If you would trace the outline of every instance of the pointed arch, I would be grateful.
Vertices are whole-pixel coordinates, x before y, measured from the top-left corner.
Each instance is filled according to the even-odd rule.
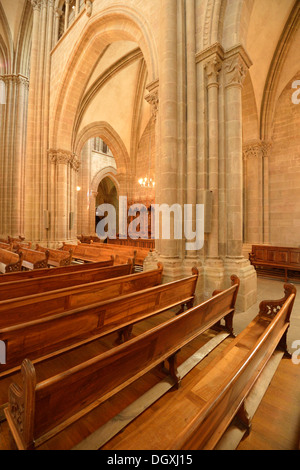
[[[77,137],[74,146],[74,153],[79,156],[85,143],[90,139],[94,137],[100,137],[108,146],[112,152],[117,164],[118,173],[128,174],[130,167],[130,159],[128,153],[124,144],[121,138],[115,130],[106,122],[100,122],[92,123],[84,128]]]
[[[51,147],[68,149],[74,151],[76,138],[74,134],[74,126],[77,112],[90,76],[90,71],[94,69],[96,63],[101,53],[107,45],[120,40],[128,40],[136,42],[141,50],[146,62],[150,83],[158,78],[158,64],[156,46],[149,26],[143,15],[135,9],[122,6],[113,6],[104,10],[90,19],[83,31],[70,56],[57,98],[54,111],[54,126],[50,135]]]

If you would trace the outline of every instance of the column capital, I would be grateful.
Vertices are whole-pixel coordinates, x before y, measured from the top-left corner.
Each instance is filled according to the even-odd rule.
[[[252,64],[252,62],[246,51],[241,44],[225,52],[224,58],[225,62],[224,66],[225,74],[225,86],[228,87],[235,86],[242,87],[248,71]]]
[[[200,52],[199,51],[196,55],[196,63],[204,62],[208,61],[213,57],[217,56],[220,61],[224,61],[224,55],[225,53],[223,48],[220,43],[216,43]]]
[[[159,81],[157,80],[155,81],[150,83],[146,88],[149,92],[149,94],[145,96],[145,100],[150,104],[151,108],[152,116],[156,122],[159,106]]]
[[[34,11],[40,11],[42,3],[42,0],[31,0],[32,7]]]
[[[71,167],[77,171],[78,171],[80,167],[80,163],[76,155],[69,151],[61,149],[55,150],[57,149],[49,149],[48,151],[48,155],[51,163],[56,164],[70,165]]]
[[[222,68],[222,61],[219,56],[219,55],[215,53],[205,62],[204,67],[208,81],[208,86],[217,85],[219,84],[219,75]]]
[[[260,140],[256,140],[256,141],[249,142],[243,145],[243,156],[245,160],[248,160],[254,158],[267,158],[269,154],[269,151],[271,147],[272,143],[270,142]]]

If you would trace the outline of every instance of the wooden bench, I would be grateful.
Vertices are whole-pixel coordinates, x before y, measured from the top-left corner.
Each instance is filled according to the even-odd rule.
[[[73,254],[72,256],[74,260],[80,260],[89,263],[98,262],[112,255],[112,253],[101,253],[90,245],[75,245],[64,243],[61,249],[62,252],[73,250]],[[121,261],[122,262],[127,263],[129,257],[125,258],[127,259],[117,260],[117,262]]]
[[[19,280],[22,281],[29,279],[37,279],[35,278],[54,276],[62,274],[81,273],[87,270],[96,269],[100,269],[104,267],[109,267],[114,265],[114,258],[113,256],[100,262],[91,264],[86,264],[74,265],[65,267],[53,268],[50,269],[48,268],[32,271],[26,271],[20,272],[10,273],[0,276],[0,284]],[[127,262],[132,265],[131,261]]]
[[[15,254],[17,253],[0,248],[0,273],[4,274],[5,273],[9,273],[19,271],[21,271],[23,260],[23,253]]]
[[[285,284],[285,297],[277,301],[265,301],[261,303],[259,314],[244,331],[240,334],[197,375],[186,392],[181,389],[180,397],[172,396],[160,406],[156,402],[156,409],[143,420],[135,421],[134,426],[129,425],[122,435],[117,437],[104,446],[104,450],[116,451],[121,449],[132,450],[146,449],[151,450],[214,450],[230,424],[235,419],[239,426],[247,432],[251,430],[251,423],[245,403],[247,398],[272,357],[274,351],[278,348],[287,354],[286,337],[296,293],[294,286]]]
[[[62,267],[71,265],[73,257],[73,251],[74,250],[70,249],[68,254],[59,250],[57,250],[45,248],[39,245],[36,246],[36,251],[41,252],[46,254],[48,252],[49,254],[48,265],[52,267]]]
[[[48,267],[49,253],[49,252],[44,253],[38,252],[34,250],[23,248],[22,249],[23,257],[22,268],[24,268],[30,270],[36,270],[46,268]]]
[[[180,382],[176,367],[176,358],[180,349],[225,317],[232,317],[239,283],[234,277],[234,285],[227,290],[213,297],[209,300],[125,343],[59,374],[42,381],[38,382],[34,366],[30,360],[24,360],[21,370],[23,387],[14,383],[9,388],[9,405],[5,412],[11,431],[19,449],[37,449],[44,443],[86,414],[164,361],[168,359],[170,366],[170,373],[177,386]]]
[[[0,242],[0,248],[5,250],[8,251],[13,251],[13,245],[11,244],[6,243],[2,242]]]
[[[59,306],[61,313],[46,314],[38,311],[34,320],[35,305],[26,309],[26,316],[20,307],[10,310],[9,316],[1,317],[0,340],[6,344],[7,364],[0,367],[0,377],[4,377],[18,369],[21,363],[26,357],[33,361],[39,361],[46,357],[56,356],[64,352],[100,338],[114,332],[118,332],[118,343],[131,337],[134,324],[147,318],[169,310],[181,307],[178,313],[182,312],[185,305],[191,307],[194,301],[198,272],[187,278],[167,284],[158,285],[141,290],[143,286],[159,284],[162,274],[162,268],[140,274],[131,275],[131,286],[128,279],[120,280],[119,285],[123,286],[123,296],[116,280],[102,283],[107,286],[106,292],[102,289],[107,299],[97,303],[84,304],[84,300],[88,300],[78,292],[70,299],[82,306],[74,309],[63,310],[63,305]],[[109,284],[113,284],[119,288],[113,291]],[[59,290],[52,294],[53,303],[55,301],[55,293],[59,294]],[[93,295],[100,297],[95,288]],[[125,292],[132,292],[125,296]]]
[[[104,251],[112,254],[121,255],[133,258],[135,266],[143,266],[144,260],[148,255],[151,249],[142,248],[134,246],[129,246],[114,244],[109,244],[91,242],[91,247],[97,247],[103,253]]]
[[[85,284],[92,283],[127,275],[132,274],[132,264],[125,264],[95,269],[77,271],[69,273],[52,275],[52,276],[37,277],[33,279],[17,280],[4,283],[0,283],[0,301],[22,297],[76,286]]]
[[[252,245],[252,252],[249,257],[251,263],[255,268],[258,275],[263,276],[285,279],[286,283],[289,279],[300,280],[300,248],[294,248],[263,245]]]

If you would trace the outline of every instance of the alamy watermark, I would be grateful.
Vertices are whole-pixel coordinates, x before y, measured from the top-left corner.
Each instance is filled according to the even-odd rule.
[[[292,100],[293,104],[297,104],[296,105],[300,104],[300,80],[295,80],[292,85],[292,88],[297,90],[292,94]]]
[[[152,204],[149,210],[144,204],[134,204],[128,208],[127,201],[127,197],[119,197],[119,223],[118,238],[122,240],[130,238],[134,240],[143,239],[148,239],[149,221],[149,215],[151,220],[151,239],[158,240],[186,240],[186,251],[202,250],[204,243],[204,205],[200,204],[193,205],[188,203],[183,206],[179,204],[174,204],[170,206],[166,204]],[[103,241],[108,238],[113,239],[117,239],[117,215],[115,207],[110,204],[102,204],[97,208],[96,215],[101,218],[96,230],[98,237]],[[129,225],[127,223],[128,218],[132,219]]]
[[[296,349],[292,355],[292,360],[293,364],[298,365],[300,364],[300,340],[295,340],[292,344],[292,348],[293,350]]]
[[[0,365],[5,365],[6,363],[6,344],[2,341],[0,341]]]

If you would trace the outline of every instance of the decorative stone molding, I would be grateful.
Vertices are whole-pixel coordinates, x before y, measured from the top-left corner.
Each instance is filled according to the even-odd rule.
[[[1,79],[7,84],[11,82],[18,84],[18,85],[21,84],[26,86],[29,87],[29,81],[28,77],[26,77],[20,74],[11,74],[9,75],[5,75],[1,76]]]
[[[70,162],[71,168],[77,172],[79,171],[81,164],[81,163],[78,158],[75,154],[73,154],[70,160]]]
[[[205,62],[210,60],[215,57],[220,61],[223,62],[225,53],[223,48],[220,43],[216,43],[211,46],[196,54],[196,63]]]
[[[152,116],[156,122],[159,109],[159,84],[157,79],[155,82],[153,82],[146,87],[149,92],[149,94],[145,96],[145,100],[150,104],[151,108]]]
[[[40,11],[42,3],[42,0],[31,0],[31,3],[34,11],[35,10]]]
[[[208,60],[204,65],[204,67],[208,81],[208,86],[217,85],[218,85],[219,81],[219,75],[222,68],[222,62],[218,55],[219,54],[214,54],[211,59]]]
[[[251,142],[243,146],[243,154],[244,160],[247,160],[255,158],[267,158],[272,144],[270,142],[262,141],[258,140],[260,141],[257,141]]]
[[[224,69],[225,71],[225,86],[229,87],[234,86],[242,87],[248,71],[252,64],[252,62],[244,48],[240,45],[239,45],[227,51],[226,52],[224,57],[225,61]]]
[[[77,172],[79,171],[81,163],[80,162],[76,155],[69,151],[61,150],[62,149],[57,150],[52,149],[48,150],[48,155],[51,163],[53,164],[57,164],[70,165],[72,169],[73,169]]]
[[[85,0],[85,4],[86,14],[88,17],[91,17],[93,8],[93,2],[90,0]]]

